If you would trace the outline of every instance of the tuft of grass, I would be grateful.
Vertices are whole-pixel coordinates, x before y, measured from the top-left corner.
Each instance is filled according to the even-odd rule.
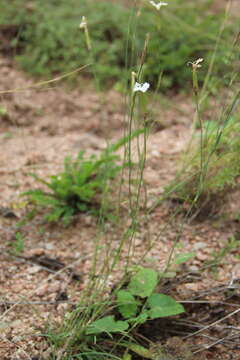
[[[205,212],[205,216],[213,214],[216,212],[224,201],[225,196],[238,185],[238,178],[240,174],[240,164],[239,160],[240,144],[239,136],[240,126],[240,118],[237,112],[230,116],[220,125],[215,121],[205,121],[203,127],[202,142],[197,131],[188,151],[183,157],[184,169],[180,170],[175,180],[166,189],[166,193],[172,194],[181,202],[188,204],[189,213],[201,213]]]
[[[200,58],[194,62],[191,62],[192,72],[193,91],[196,109],[195,116],[193,124],[194,130],[192,138],[182,158],[181,167],[175,179],[172,184],[166,188],[166,194],[174,193],[178,200],[186,205],[187,214],[203,215],[207,216],[217,213],[228,192],[237,186],[240,173],[240,164],[239,160],[240,144],[239,138],[240,124],[240,111],[239,102],[240,98],[239,83],[239,72],[237,71],[233,61],[232,66],[232,70],[229,75],[230,79],[223,92],[224,100],[220,97],[217,101],[220,105],[220,111],[215,111],[215,116],[210,120],[206,120],[202,111],[206,102],[206,97],[210,97],[209,93],[206,89],[206,85],[209,80],[208,74],[202,89],[199,84],[199,70],[202,66],[203,58]],[[235,52],[232,50],[232,58],[235,59]],[[235,41],[232,48],[235,48]]]

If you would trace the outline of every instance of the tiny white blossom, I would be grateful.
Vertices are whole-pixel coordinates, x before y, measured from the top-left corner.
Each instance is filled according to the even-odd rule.
[[[136,82],[133,89],[133,92],[142,91],[140,92],[145,92],[149,89],[150,85],[150,84],[146,82],[142,84],[141,84],[137,82]]]
[[[79,26],[80,29],[82,29],[86,28],[87,24],[87,21],[85,16],[82,16],[82,18],[81,22]]]
[[[154,1],[149,1],[152,6],[154,6],[157,10],[161,10],[159,9],[163,6],[167,6],[168,4],[168,3],[160,1],[159,3],[155,3]]]
[[[199,67],[203,66],[199,63],[203,62],[204,59],[202,58],[200,58],[195,61],[195,65],[198,67]]]
[[[195,60],[197,61],[191,62],[189,60],[188,65],[190,65],[194,68],[193,69],[201,68],[202,65],[200,64],[205,60],[202,58],[198,58],[200,59]]]

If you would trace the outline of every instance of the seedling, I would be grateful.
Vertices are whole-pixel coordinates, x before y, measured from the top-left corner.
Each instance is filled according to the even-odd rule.
[[[23,234],[20,232],[16,232],[15,236],[15,240],[11,243],[12,251],[12,252],[14,255],[18,255],[22,253],[24,249],[25,244],[25,240]]]
[[[109,315],[94,321],[86,327],[86,336],[97,336],[105,334],[111,336],[112,333],[126,334],[126,331],[132,328],[144,323],[149,320],[176,315],[180,314],[184,312],[183,306],[168,295],[156,293],[155,290],[159,280],[157,272],[155,270],[146,268],[139,268],[135,274],[131,278],[126,288],[127,289],[120,289],[115,292],[116,298],[116,315]],[[131,343],[124,342],[119,344],[141,355],[143,352],[148,353],[148,350],[141,346]],[[116,320],[116,317],[122,316],[122,320]]]
[[[35,174],[30,174],[35,179],[49,189],[49,191],[38,189],[25,192],[21,195],[27,196],[30,202],[39,207],[47,208],[48,212],[44,218],[49,222],[56,222],[61,218],[65,224],[69,223],[73,215],[80,212],[87,212],[95,215],[99,215],[101,210],[102,216],[110,217],[110,213],[107,212],[106,204],[102,207],[103,196],[107,183],[115,178],[122,168],[132,164],[126,163],[119,165],[119,156],[115,154],[118,149],[134,137],[142,133],[144,130],[136,130],[132,135],[121,138],[117,143],[110,146],[98,157],[93,155],[87,159],[82,150],[74,161],[71,157],[66,157],[64,161],[64,172],[50,177],[49,181],[39,177]]]

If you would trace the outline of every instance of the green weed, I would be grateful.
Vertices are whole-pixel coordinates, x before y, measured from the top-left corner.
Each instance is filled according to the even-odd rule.
[[[92,334],[119,332],[126,330],[130,325],[134,326],[145,323],[149,319],[153,319],[175,315],[176,315],[184,311],[184,308],[169,296],[163,294],[153,293],[159,281],[157,273],[153,269],[140,268],[130,279],[129,283],[126,289],[116,291],[117,311],[120,313],[124,320],[119,322],[115,320],[113,316],[104,317],[92,323],[86,330],[87,334]]]
[[[166,193],[174,194],[180,201],[189,204],[188,210],[192,207],[191,213],[204,211],[206,216],[210,214],[214,214],[224,200],[224,196],[237,186],[237,180],[240,173],[239,153],[240,149],[240,144],[239,137],[235,134],[239,134],[240,128],[239,117],[237,113],[227,118],[220,126],[217,122],[211,121],[205,121],[203,128],[203,134],[202,145],[200,145],[201,140],[199,133],[196,133],[194,140],[191,145],[188,153],[183,156],[184,170],[181,170],[172,184],[166,188]],[[203,161],[201,165],[201,157]]]
[[[15,255],[17,255],[21,254],[24,250],[25,244],[25,240],[23,234],[20,232],[16,232],[15,237],[15,239],[11,244],[12,249],[12,253]]]
[[[40,207],[47,208],[48,212],[44,218],[49,222],[56,222],[61,218],[65,224],[68,224],[74,214],[81,212],[88,212],[95,215],[102,215],[110,218],[110,214],[107,210],[107,204],[103,205],[103,195],[107,187],[107,182],[114,179],[119,172],[124,167],[131,165],[127,162],[119,166],[119,156],[114,153],[122,146],[133,138],[143,132],[142,130],[137,130],[130,135],[121,139],[115,144],[111,145],[98,157],[94,155],[88,158],[85,157],[83,151],[80,152],[75,160],[70,157],[66,157],[64,163],[64,172],[50,177],[50,182],[44,179],[39,177],[35,174],[31,174],[38,182],[46,186],[51,191],[45,191],[41,189],[31,190],[23,193],[22,196],[27,196],[30,202]]]
[[[157,272],[152,269],[138,267],[133,275],[129,279],[128,284],[118,288],[114,292],[113,298],[104,304],[101,304],[101,313],[98,308],[98,304],[94,304],[92,309],[93,319],[87,321],[87,324],[81,329],[76,329],[70,334],[75,334],[72,339],[71,344],[71,349],[75,348],[76,354],[79,353],[80,359],[93,359],[96,352],[108,354],[113,357],[123,352],[119,349],[124,349],[145,357],[150,359],[154,359],[153,355],[150,350],[141,345],[137,344],[131,334],[132,330],[142,324],[149,320],[176,315],[184,312],[184,307],[168,295],[156,293],[156,287],[160,281]],[[61,345],[61,336],[59,333],[59,337],[49,337],[49,341],[55,344]],[[68,337],[66,332],[62,331],[62,336]],[[102,312],[107,316],[100,316]],[[73,330],[73,323],[72,322],[71,330]],[[113,335],[116,337],[113,342]],[[94,314],[98,318],[94,319]],[[110,344],[113,348],[108,348]],[[65,323],[68,323],[68,318]]]
[[[182,165],[173,183],[166,188],[166,194],[174,193],[178,200],[185,203],[188,215],[195,212],[195,215],[201,214],[208,215],[214,214],[219,208],[227,190],[237,186],[237,180],[240,174],[240,164],[238,158],[240,147],[239,137],[237,135],[240,129],[239,116],[239,105],[240,93],[238,85],[239,79],[239,74],[233,65],[228,86],[226,92],[224,103],[221,107],[221,111],[216,113],[214,120],[205,120],[202,111],[205,102],[205,98],[209,97],[209,93],[206,89],[207,78],[202,88],[199,85],[199,70],[202,66],[203,58],[197,60],[189,63],[192,67],[192,76],[193,88],[196,110],[193,126],[195,131],[187,148],[182,158]]]

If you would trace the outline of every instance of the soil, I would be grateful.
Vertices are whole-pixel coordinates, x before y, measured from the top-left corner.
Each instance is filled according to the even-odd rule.
[[[62,224],[48,225],[40,214],[25,224],[20,230],[25,242],[22,251],[16,254],[13,250],[18,230],[17,224],[27,211],[25,199],[19,196],[22,192],[39,186],[29,173],[33,172],[44,178],[62,171],[64,157],[70,154],[75,157],[80,150],[85,150],[86,154],[99,154],[106,144],[122,136],[124,131],[126,109],[124,96],[112,90],[104,94],[97,93],[91,85],[85,81],[77,88],[72,89],[62,82],[36,87],[36,83],[20,70],[10,58],[0,57],[0,64],[0,109],[4,109],[0,116],[0,172],[1,176],[0,191],[0,330],[0,360],[49,359],[50,349],[43,337],[38,335],[49,320],[60,325],[64,314],[76,305],[89,280],[95,240],[99,233],[96,217],[85,214],[76,215],[71,225],[66,227]],[[172,217],[178,205],[170,201],[163,202],[149,213],[141,213],[130,262],[164,271],[173,246],[177,241],[176,254],[195,252],[195,256],[183,265],[171,266],[170,272],[174,275],[161,282],[159,291],[172,295],[184,304],[186,313],[176,318],[152,321],[141,327],[141,335],[155,343],[168,344],[172,337],[178,336],[191,351],[193,359],[240,359],[239,306],[240,296],[239,223],[224,213],[236,211],[238,193],[232,195],[225,206],[224,211],[214,215],[208,214],[200,220],[183,221],[183,214]],[[148,139],[147,154],[144,178],[148,193],[148,207],[154,206],[156,199],[162,195],[165,187],[174,179],[180,155],[191,137],[194,109],[190,95],[174,94],[169,104],[159,96],[153,110],[155,125]],[[130,223],[123,209],[121,224],[115,225],[107,222],[102,245],[103,254],[110,247],[112,253],[118,245],[121,235]],[[107,285],[110,291],[121,278],[123,261],[128,255],[128,248],[123,248],[121,261],[109,278]],[[235,237],[235,246],[229,247],[229,240]],[[181,359],[175,355],[174,360]],[[141,258],[147,252],[146,258]]]

